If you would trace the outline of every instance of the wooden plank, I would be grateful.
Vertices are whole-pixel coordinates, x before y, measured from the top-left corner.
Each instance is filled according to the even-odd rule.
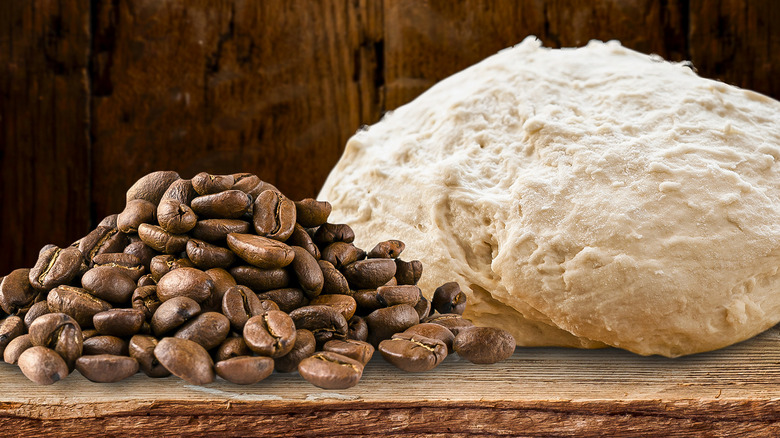
[[[89,44],[89,6],[87,2],[71,1],[57,2],[36,0],[0,2],[0,147],[0,243],[0,276],[20,266],[33,266],[41,247],[47,243],[66,245],[87,232],[89,224],[89,157],[87,88],[87,71]]]

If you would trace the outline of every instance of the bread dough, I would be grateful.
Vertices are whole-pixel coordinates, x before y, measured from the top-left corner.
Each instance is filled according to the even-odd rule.
[[[381,240],[396,238],[406,241],[402,260],[420,259],[425,267],[420,285],[428,298],[436,287],[448,281],[458,281],[469,297],[466,315],[479,325],[496,325],[510,330],[520,346],[620,347],[643,355],[677,356],[720,348],[756,335],[780,321],[780,113],[780,103],[765,96],[697,76],[685,63],[671,63],[627,49],[616,42],[592,42],[578,49],[546,49],[532,37],[438,83],[415,100],[353,135],[318,197],[334,204],[330,221],[350,224],[356,232],[356,245],[368,249]]]

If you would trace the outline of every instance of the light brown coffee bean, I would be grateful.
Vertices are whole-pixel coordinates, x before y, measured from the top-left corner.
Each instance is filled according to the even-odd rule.
[[[312,255],[316,259],[318,260],[322,257],[319,249],[305,229],[298,224],[295,224],[293,231],[289,238],[284,242],[291,246],[298,246],[303,248]]]
[[[418,315],[421,320],[429,316],[432,312],[432,308],[430,302],[423,296],[421,296],[418,302],[414,306],[415,310],[417,311]]]
[[[52,349],[58,353],[65,361],[69,370],[73,369],[76,359],[82,354],[83,348],[83,338],[81,330],[75,319],[62,313],[50,313],[37,318],[30,326],[29,334],[31,344],[37,346],[44,346]]]
[[[362,341],[366,341],[368,337],[368,328],[367,324],[363,318],[359,316],[355,315],[348,322],[348,329],[347,338],[350,339]]]
[[[32,322],[36,319],[42,315],[50,313],[47,301],[39,301],[31,306],[27,312],[24,317],[24,323],[28,331]]]
[[[339,310],[333,307],[324,305],[311,305],[298,308],[290,312],[290,316],[294,322],[297,329],[306,329],[311,331],[314,335],[319,347],[331,339],[345,339],[347,334],[348,326],[347,321]]]
[[[159,253],[139,240],[139,241],[130,243],[124,248],[123,253],[136,257],[139,261],[139,263],[144,269],[141,270],[141,276],[145,275],[144,272],[149,272],[150,264],[153,257],[159,255]]]
[[[334,242],[343,242],[350,243],[354,241],[355,236],[352,228],[345,224],[333,224],[327,222],[319,226],[312,237],[315,242],[319,245],[327,245]]]
[[[173,270],[164,275],[158,282],[157,287],[157,295],[162,302],[178,296],[186,296],[200,303],[206,300],[210,297],[213,286],[213,282],[207,274],[199,269],[183,267],[178,269]]]
[[[19,316],[10,316],[0,321],[0,354],[2,354],[9,343],[14,339],[24,334],[25,332],[25,328],[24,321]]]
[[[243,330],[243,336],[245,341],[251,350],[260,355],[267,356],[275,358],[283,356],[290,352],[294,345],[296,334],[296,327],[290,316],[283,312],[279,311],[268,311],[261,315],[251,317],[246,323]]]
[[[193,186],[191,180],[185,179],[178,179],[170,184],[163,195],[158,205],[161,204],[167,200],[173,200],[183,204],[189,205],[194,198],[198,195]]]
[[[154,350],[158,343],[157,339],[148,335],[135,335],[130,339],[128,347],[130,357],[134,358],[139,364],[140,369],[149,377],[166,377],[171,374],[157,359],[154,355]]]
[[[227,243],[230,249],[238,256],[252,265],[265,269],[280,268],[287,266],[293,261],[295,254],[291,247],[281,242],[260,236],[246,234],[230,233],[227,237]]]
[[[459,331],[455,337],[453,343],[453,349],[459,356],[473,363],[482,364],[490,364],[499,362],[508,358],[513,354],[516,344],[514,337],[508,331],[492,327],[470,327]]]
[[[235,357],[246,356],[252,354],[242,336],[237,337],[228,337],[219,345],[214,353],[214,361],[218,362]]]
[[[154,350],[155,356],[160,363],[174,375],[194,385],[204,385],[213,382],[215,378],[213,367],[213,362],[207,351],[200,345],[195,342],[189,340],[170,337],[161,339]]]
[[[25,376],[30,380],[38,384],[45,385],[50,385],[66,377],[69,372],[68,366],[59,354],[48,348],[41,346],[34,346],[21,353],[17,362],[20,369]]]
[[[405,248],[404,242],[397,240],[389,240],[378,243],[372,250],[367,253],[367,258],[390,258],[394,259],[398,257]]]
[[[151,285],[149,286],[142,286],[135,289],[131,299],[133,309],[138,310],[142,312],[145,320],[149,320],[162,303],[156,293],[157,285]]]
[[[240,190],[250,195],[254,200],[258,195],[266,190],[272,190],[279,191],[276,187],[271,184],[261,180],[255,175],[246,173],[233,174],[235,182],[232,189],[236,190]]]
[[[429,338],[417,334],[399,333],[394,335],[391,339],[381,341],[378,348],[384,359],[398,368],[410,372],[419,372],[431,370],[443,361],[447,355],[447,349],[443,342],[437,339]]]
[[[469,320],[457,314],[449,314],[435,314],[421,320],[424,323],[433,323],[441,325],[445,327],[451,331],[456,337],[460,331],[474,326],[474,324]]]
[[[125,379],[133,375],[138,372],[139,366],[138,362],[132,357],[122,356],[107,354],[100,354],[98,355],[86,355],[79,358],[76,362],[76,369],[86,378],[91,381],[101,383],[114,383]]]
[[[13,339],[6,347],[3,353],[4,362],[11,364],[16,364],[21,353],[33,346],[29,334],[24,334]]]
[[[353,297],[346,295],[320,295],[310,301],[309,305],[325,305],[333,307],[341,313],[347,321],[354,315],[354,314],[357,309],[357,303]]]
[[[194,264],[187,258],[177,258],[172,255],[159,255],[152,258],[150,264],[150,272],[155,282],[159,282],[160,278],[169,272],[184,267],[194,268]]]
[[[259,382],[271,375],[274,369],[274,360],[269,357],[258,357],[244,356],[242,357],[236,357],[217,362],[214,367],[217,374],[222,378],[232,383],[244,385],[254,384]]]
[[[377,289],[377,299],[381,305],[387,307],[399,304],[408,304],[414,306],[418,303],[422,295],[420,288],[413,285],[402,285],[400,286],[382,286]]]
[[[431,323],[419,323],[405,330],[403,333],[413,335],[417,335],[442,341],[447,348],[447,353],[450,354],[454,351],[453,346],[454,336],[451,331],[442,325]]]
[[[359,381],[362,376],[363,366],[360,362],[333,352],[318,352],[301,361],[298,367],[299,374],[306,380],[316,386],[325,389],[345,389],[355,386]]]
[[[230,288],[238,285],[235,279],[227,270],[220,268],[214,268],[204,271],[210,277],[214,284],[210,297],[205,301],[201,305],[203,309],[208,311],[221,310],[222,306],[222,301],[225,294]]]
[[[240,332],[243,330],[244,326],[249,318],[264,313],[266,309],[263,308],[261,301],[253,291],[245,286],[236,286],[229,289],[223,297],[221,308],[223,313],[228,319],[233,330]]]
[[[321,259],[330,262],[336,269],[340,269],[345,266],[365,258],[365,253],[362,249],[355,247],[352,243],[338,242],[334,242],[324,247],[321,252]]]
[[[93,268],[101,267],[113,269],[127,276],[136,282],[145,274],[146,268],[140,259],[135,255],[124,252],[122,253],[105,253],[97,255],[93,258]],[[138,244],[145,246],[146,245],[139,241]]]
[[[118,216],[116,222],[116,226],[122,233],[136,233],[139,225],[143,223],[153,223],[156,219],[157,205],[143,199],[135,199],[127,202],[125,208]]]
[[[128,190],[126,194],[126,202],[136,199],[143,199],[157,205],[165,192],[172,183],[180,178],[177,172],[171,171],[156,171],[142,177],[133,184]]]
[[[280,310],[288,313],[299,307],[303,306],[308,302],[302,290],[297,288],[284,288],[280,289],[276,289],[256,294],[260,300],[269,300],[277,304]]]
[[[323,351],[328,351],[340,354],[344,356],[349,357],[365,365],[369,362],[375,350],[373,346],[367,342],[349,339],[341,340],[336,339],[326,342],[323,346]]]
[[[91,265],[94,257],[104,253],[121,253],[128,243],[127,235],[121,232],[115,227],[99,226],[79,241],[78,249],[82,254],[87,264]]]
[[[368,342],[376,346],[383,340],[390,338],[393,334],[402,332],[410,327],[419,323],[419,318],[413,307],[407,304],[401,304],[393,306],[378,309],[369,314],[365,319],[369,329]]]
[[[304,329],[296,329],[296,339],[293,348],[285,355],[274,360],[276,371],[285,373],[295,371],[301,361],[315,353],[316,347],[316,341],[311,331]]]

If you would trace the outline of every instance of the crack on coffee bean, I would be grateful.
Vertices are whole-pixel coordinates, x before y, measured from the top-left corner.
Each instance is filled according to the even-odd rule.
[[[100,239],[98,241],[89,252],[89,260],[92,260],[106,242],[117,233],[120,231],[115,228],[111,229]]]
[[[46,276],[50,271],[53,267],[62,250],[63,249],[57,248],[59,249],[56,249],[44,271],[39,275],[38,280],[41,285],[43,285]]]

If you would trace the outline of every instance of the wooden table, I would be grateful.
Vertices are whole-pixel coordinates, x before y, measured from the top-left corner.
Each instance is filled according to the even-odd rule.
[[[28,436],[53,432],[92,435],[132,434],[151,436],[212,432],[227,435],[309,436],[313,435],[452,436],[471,434],[487,436],[585,436],[606,434],[612,436],[699,436],[704,435],[779,436],[780,424],[780,325],[753,339],[724,350],[677,359],[642,357],[612,349],[586,351],[550,348],[518,349],[510,360],[491,366],[476,366],[453,355],[431,373],[406,374],[385,363],[378,354],[367,367],[360,385],[344,391],[328,391],[311,386],[296,374],[275,374],[254,386],[233,385],[221,380],[204,387],[193,386],[176,378],[152,379],[140,374],[118,384],[95,384],[76,374],[52,386],[37,386],[26,380],[16,366],[0,364],[0,436]]]

